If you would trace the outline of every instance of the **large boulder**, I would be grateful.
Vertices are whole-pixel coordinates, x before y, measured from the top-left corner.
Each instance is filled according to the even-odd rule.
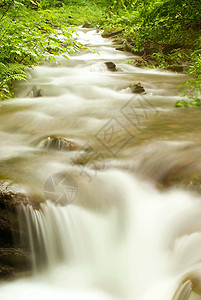
[[[30,256],[28,246],[22,245],[21,243],[17,210],[17,206],[23,203],[29,202],[28,196],[26,194],[19,186],[11,184],[5,181],[0,181],[0,237],[1,235],[0,244],[0,279],[23,275],[26,272],[30,273],[31,268],[30,265]],[[26,232],[26,228],[22,226],[22,231]]]
[[[30,275],[31,264],[27,261],[30,261],[30,253],[24,249],[15,247],[1,247],[0,250],[0,280],[13,277],[17,277],[26,275]]]

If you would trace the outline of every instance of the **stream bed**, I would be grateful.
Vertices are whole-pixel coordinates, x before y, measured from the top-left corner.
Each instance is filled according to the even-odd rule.
[[[103,39],[96,30],[79,28],[77,39],[84,44],[98,51],[94,53],[86,50],[71,55],[70,60],[59,58],[60,65],[43,63],[29,72],[29,81],[18,85],[15,90],[17,98],[0,103],[0,177],[20,185],[29,196],[31,204],[19,204],[18,215],[26,225],[28,233],[27,242],[30,246],[33,274],[26,278],[0,284],[0,299],[9,300],[41,299],[45,297],[49,299],[138,300],[200,300],[201,284],[201,205],[199,190],[201,174],[201,141],[200,136],[201,126],[200,109],[177,109],[173,106],[178,99],[178,86],[187,79],[187,75],[153,69],[140,69],[126,62],[139,58],[130,54],[115,50],[115,46],[111,39]],[[131,87],[139,81],[147,93],[135,94],[131,93]],[[106,63],[113,62],[116,66],[116,71],[109,70]],[[191,179],[198,180],[198,188],[189,190],[194,183]]]

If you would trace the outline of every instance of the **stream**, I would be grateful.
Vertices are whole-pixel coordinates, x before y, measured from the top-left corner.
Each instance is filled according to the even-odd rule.
[[[21,185],[29,196],[32,204],[20,204],[18,210],[19,218],[25,222],[28,232],[28,241],[31,251],[33,274],[26,278],[0,284],[0,299],[9,300],[46,299],[141,300],[201,300],[201,203],[199,194],[177,186],[177,180],[184,182],[195,174],[200,174],[201,164],[201,141],[200,137],[201,121],[199,109],[177,109],[173,106],[178,99],[178,86],[187,79],[187,75],[153,69],[140,69],[127,62],[140,58],[131,54],[115,50],[116,45],[109,39],[103,39],[97,30],[78,28],[76,37],[80,42],[96,50],[94,53],[86,50],[71,55],[70,60],[59,57],[60,65],[44,63],[29,71],[29,81],[18,84],[15,90],[17,98],[0,103],[0,176]],[[131,86],[140,82],[147,93],[139,94],[131,94]],[[114,73],[108,69],[106,62],[114,62],[118,68]],[[170,189],[163,190],[174,181],[175,185]]]

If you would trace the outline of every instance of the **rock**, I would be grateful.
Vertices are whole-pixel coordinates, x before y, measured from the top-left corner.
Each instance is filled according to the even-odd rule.
[[[64,138],[56,137],[49,137],[43,141],[42,142],[43,147],[50,149],[52,149],[60,151],[76,151],[80,150],[80,145],[79,145],[72,141],[68,140]]]
[[[141,84],[140,82],[136,84],[133,84],[130,86],[131,90],[132,93],[139,94],[145,93],[145,89],[144,88]]]
[[[142,56],[144,53],[144,51],[135,51],[134,49],[134,45],[132,45],[127,43],[122,47],[118,47],[115,49],[121,51],[125,51],[135,54],[133,55]]]
[[[117,28],[108,28],[100,35],[104,38],[107,38],[112,37],[119,34],[123,32],[123,28],[119,27]]]
[[[119,47],[115,48],[115,50],[122,51],[124,51],[124,47]]]
[[[174,44],[172,45],[168,45],[163,48],[162,51],[165,55],[169,54],[174,50],[180,48],[181,48],[183,47],[179,44]]]
[[[144,55],[144,51],[132,51],[133,54],[139,56],[140,56]]]
[[[126,43],[124,47],[125,51],[129,52],[133,52],[133,48],[135,48],[133,46],[127,43],[127,45]]]
[[[118,45],[123,45],[124,44],[124,40],[120,39],[114,39],[113,42],[113,44]]]
[[[6,262],[10,265],[23,264],[25,259],[26,259],[27,255],[27,253],[23,250],[19,248],[0,248],[0,260]]]
[[[28,196],[23,188],[16,184],[12,184],[11,182],[7,181],[0,180],[0,207],[6,205],[18,205],[23,202],[24,203],[29,203],[29,199]]]
[[[157,64],[155,60],[153,59],[148,59],[147,61],[147,65],[150,66],[151,65],[157,67]]]
[[[10,278],[11,276],[12,273],[13,275],[14,269],[12,267],[5,265],[1,263],[0,264],[0,280],[7,279],[5,278]]]
[[[113,71],[111,72],[116,72],[117,70],[117,69],[116,65],[112,62],[105,62],[106,67],[107,65],[108,70]]]
[[[148,48],[144,48],[144,54],[142,54],[147,56],[148,55],[152,55],[154,53],[159,53],[160,51],[160,49],[156,47],[152,46],[148,47],[150,48],[146,47]]]
[[[18,276],[21,272],[29,271],[30,274],[30,253],[29,253],[22,249],[18,248],[13,248],[9,247],[11,248],[0,248],[0,259],[1,263],[0,266],[0,278],[2,278],[14,276]]]
[[[93,26],[93,24],[87,21],[86,21],[82,27],[83,28],[92,28]]]
[[[28,252],[28,246],[27,244],[27,253],[25,249],[26,246],[21,244],[19,228],[19,224],[17,212],[16,208],[21,202],[25,203],[30,202],[26,193],[18,186],[2,180],[0,182],[0,237],[1,235],[0,244],[0,278],[17,276],[21,272],[30,271],[30,256]],[[27,234],[25,225],[22,224],[22,234],[24,230]]]
[[[129,37],[127,37],[127,41],[130,43],[133,43],[133,39]]]
[[[32,98],[41,97],[43,96],[43,92],[41,88],[40,90],[37,86],[33,86],[33,87],[29,93],[27,95],[28,98]]]
[[[176,72],[183,72],[184,71],[184,67],[180,65],[176,66],[168,66],[168,69]]]

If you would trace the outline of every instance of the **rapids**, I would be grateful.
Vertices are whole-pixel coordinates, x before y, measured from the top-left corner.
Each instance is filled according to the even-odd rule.
[[[199,109],[181,110],[173,108],[177,98],[177,86],[187,79],[186,75],[152,69],[140,69],[125,62],[139,58],[116,50],[111,40],[103,39],[97,31],[80,28],[76,39],[98,51],[94,53],[84,50],[71,56],[69,62],[59,57],[60,65],[51,65],[44,63],[29,72],[30,82],[19,84],[16,88],[17,99],[5,101],[0,104],[0,142],[0,176],[20,184],[27,192],[33,202],[38,203],[39,209],[29,204],[19,206],[18,217],[26,223],[28,232],[28,241],[31,250],[33,273],[30,277],[0,284],[0,300],[48,299],[127,300],[193,300],[201,299],[201,232],[201,204],[199,195],[191,192],[178,189],[160,192],[155,185],[164,185],[169,183],[178,168],[185,168],[186,174],[191,174],[199,171],[201,146],[199,137],[201,125]],[[129,85],[139,82],[144,86],[146,93],[140,96],[131,94]],[[110,72],[105,65],[109,60],[117,64],[117,72]],[[73,149],[66,151],[70,144]]]

